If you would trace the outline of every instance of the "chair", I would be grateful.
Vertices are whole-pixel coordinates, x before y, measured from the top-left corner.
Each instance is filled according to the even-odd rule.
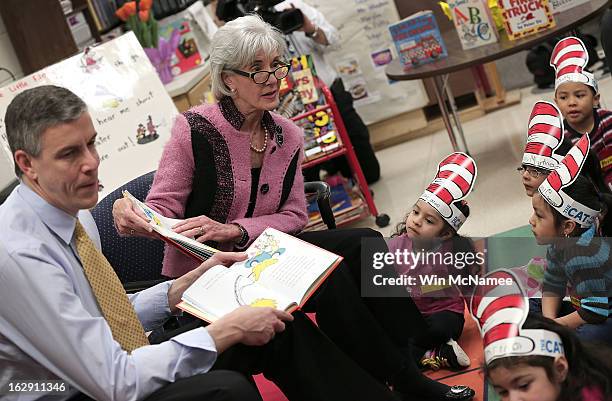
[[[19,182],[16,178],[15,180],[11,181],[5,188],[0,191],[0,205],[3,204],[6,199],[11,193],[15,187],[19,184]]]
[[[138,199],[144,201],[151,187],[155,171],[153,171],[136,178],[112,192],[96,205],[91,211],[99,231],[103,253],[115,270],[120,280],[128,292],[133,292],[148,287],[164,280],[161,274],[164,249],[164,241],[140,237],[120,237],[116,230],[112,213],[114,201],[123,197],[122,191],[127,190]]]
[[[112,214],[112,208],[115,201],[123,197],[122,191],[127,190],[138,199],[144,201],[151,187],[155,172],[153,171],[136,178],[112,192],[96,205],[91,211],[99,231],[103,253],[115,270],[120,280],[128,292],[134,292],[148,287],[164,280],[161,274],[164,249],[164,242],[160,240],[138,237],[120,237],[116,230]],[[305,182],[305,191],[310,199],[316,199],[323,222],[330,228],[335,228],[335,221],[329,200],[330,196],[330,188],[328,184],[320,182]]]
[[[330,201],[331,191],[330,187],[326,182],[320,181],[313,181],[311,182],[305,182],[305,191],[307,195],[307,199],[309,202],[314,199],[316,199],[317,204],[322,221],[326,225],[328,229],[335,229],[336,227],[335,218],[332,210]]]

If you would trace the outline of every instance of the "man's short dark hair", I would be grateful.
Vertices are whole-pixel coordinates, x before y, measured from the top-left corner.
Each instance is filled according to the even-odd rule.
[[[40,155],[42,134],[49,128],[65,123],[69,123],[78,119],[87,109],[85,102],[75,94],[66,88],[50,85],[44,85],[24,91],[16,96],[8,106],[5,117],[6,133],[9,146],[13,156],[17,150],[22,150],[34,157]],[[23,173],[15,162],[15,173],[19,178]]]

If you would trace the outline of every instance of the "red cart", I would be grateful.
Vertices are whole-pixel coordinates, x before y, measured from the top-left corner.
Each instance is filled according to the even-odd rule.
[[[306,141],[315,141],[314,147],[306,147],[306,157],[302,167],[308,168],[343,155],[346,156],[355,181],[358,197],[352,206],[333,213],[338,226],[373,215],[378,228],[388,226],[390,220],[388,214],[379,214],[369,188],[357,159],[349,137],[338,109],[330,90],[318,79],[317,86],[325,96],[326,104],[291,118],[295,123],[303,128],[307,126],[311,129],[314,123],[323,127],[335,126],[335,129],[325,130],[321,132],[309,132],[305,134]],[[315,218],[310,221],[306,229],[311,230],[319,229],[324,226],[320,218]]]

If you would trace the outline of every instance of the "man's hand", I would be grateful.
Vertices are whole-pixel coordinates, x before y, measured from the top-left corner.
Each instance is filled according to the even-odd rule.
[[[242,306],[206,327],[207,330],[215,342],[218,354],[222,352],[233,345],[240,343],[253,346],[260,346],[269,342],[277,333],[285,330],[285,321],[293,321],[293,316],[286,312],[271,308],[263,307],[258,307]]]
[[[303,13],[302,12],[303,18],[303,23],[302,27],[298,30],[305,32],[303,33],[310,35],[314,34],[314,33],[317,28],[307,16]],[[296,8],[293,5],[292,3],[292,8]]]
[[[123,236],[130,236],[135,235],[149,237],[155,237],[151,227],[148,223],[149,220],[140,209],[135,208],[130,200],[126,198],[120,198],[114,202],[112,212],[115,226],[119,234]]]
[[[309,37],[316,42],[323,45],[328,46],[329,42],[324,32],[315,24],[310,20],[306,14],[302,12],[303,18],[303,26],[298,30],[305,33]],[[296,8],[292,3],[290,9],[294,9]]]
[[[173,227],[173,230],[178,233],[190,237],[195,237],[197,241],[202,243],[210,240],[222,243],[227,242],[236,241],[240,239],[242,234],[239,228],[233,224],[223,224],[202,215],[202,216],[193,217],[186,219]]]
[[[195,269],[187,273],[174,281],[168,291],[168,303],[172,314],[178,313],[178,309],[176,306],[180,301],[185,290],[190,286],[203,274],[212,267],[218,265],[229,266],[237,262],[245,260],[248,256],[244,253],[236,252],[218,252]]]

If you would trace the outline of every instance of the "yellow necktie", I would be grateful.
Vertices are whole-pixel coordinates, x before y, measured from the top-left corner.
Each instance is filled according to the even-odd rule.
[[[103,315],[110,327],[114,338],[124,350],[130,352],[135,349],[149,344],[142,325],[138,318],[120,281],[109,262],[93,243],[78,220],[77,221],[75,231],[76,249],[81,261],[83,269],[93,291]]]

